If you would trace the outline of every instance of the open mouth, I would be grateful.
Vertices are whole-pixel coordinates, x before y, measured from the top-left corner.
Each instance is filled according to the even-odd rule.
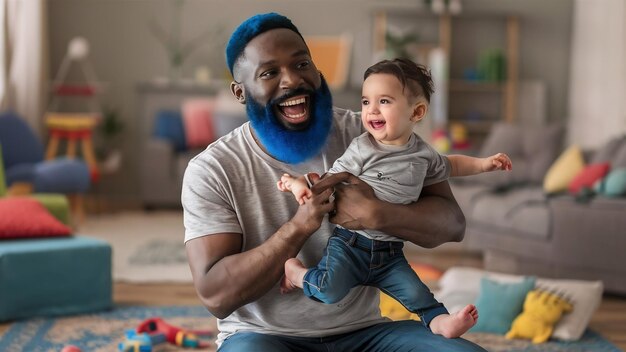
[[[292,124],[298,124],[307,121],[309,116],[308,111],[309,97],[304,95],[301,96],[293,97],[278,104],[277,109],[284,119],[288,122]]]
[[[371,120],[370,122],[369,120],[369,124],[374,130],[378,130],[381,129],[385,126],[386,122],[383,120]]]

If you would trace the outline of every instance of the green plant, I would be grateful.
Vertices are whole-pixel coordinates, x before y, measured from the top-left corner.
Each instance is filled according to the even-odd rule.
[[[102,120],[99,126],[99,130],[105,142],[111,142],[122,132],[124,128],[124,124],[122,121],[117,109],[108,107],[105,107],[103,110]]]
[[[387,49],[388,55],[391,57],[406,58],[411,59],[413,58],[409,51],[409,47],[414,44],[418,43],[418,36],[412,33],[400,34],[395,34],[387,30],[385,37],[386,37]]]

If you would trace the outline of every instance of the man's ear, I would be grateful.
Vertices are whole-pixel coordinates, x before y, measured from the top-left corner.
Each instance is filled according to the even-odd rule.
[[[245,98],[245,89],[243,85],[242,84],[235,81],[232,81],[230,85],[231,92],[235,97],[239,103],[244,104],[246,103]]]
[[[411,121],[415,122],[419,121],[425,117],[427,112],[428,112],[428,104],[423,100],[419,100],[415,105],[413,111],[413,113],[411,117]]]

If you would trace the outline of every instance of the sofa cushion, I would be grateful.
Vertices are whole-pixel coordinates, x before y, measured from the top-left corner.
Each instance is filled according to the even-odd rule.
[[[43,237],[66,236],[71,235],[71,229],[62,223],[50,214],[38,200],[26,197],[9,197],[0,200],[0,239]]]
[[[527,204],[521,204],[511,211],[508,216],[511,227],[515,229],[517,233],[522,233],[537,238],[548,240],[550,236],[551,215],[549,205],[546,200],[528,200]]]
[[[472,214],[474,205],[480,196],[491,194],[491,188],[481,184],[473,182],[464,182],[464,178],[454,178],[450,180],[450,185],[455,198],[461,208],[466,215]]]
[[[548,238],[549,234],[549,210],[545,200],[545,196],[540,187],[529,186],[512,189],[507,192],[484,194],[477,198],[470,213],[463,208],[466,216],[470,218],[472,222],[486,226],[495,226],[499,227],[501,231],[514,230],[521,233],[528,233],[533,236],[541,238]]]
[[[564,133],[564,128],[559,123],[540,128],[528,128],[523,131],[523,142],[524,156],[528,162],[527,169],[527,181],[534,183],[541,184],[546,173],[556,158],[558,157],[561,146]]]
[[[3,241],[0,248],[0,322],[17,319],[29,318],[37,316],[53,316],[86,313],[112,307],[111,246],[103,240],[84,237],[70,237],[29,240],[20,239]],[[31,351],[40,349],[32,345]]]
[[[595,191],[600,194],[609,197],[615,197],[626,196],[626,168],[620,168],[610,172],[602,181],[596,184]]]
[[[510,328],[513,321],[522,311],[524,300],[528,292],[535,287],[535,277],[530,277],[524,278],[521,282],[509,283],[504,283],[492,280],[486,277],[481,278],[479,295],[476,301],[476,306],[480,317],[475,326],[471,328],[470,332],[483,332],[501,334],[505,334]]]
[[[596,150],[591,156],[588,162],[592,164],[598,163],[609,162],[613,162],[614,158],[616,154],[620,149],[623,144],[625,146],[626,136],[619,136],[621,137],[614,138],[607,143]]]
[[[562,141],[564,130],[560,124],[540,127],[524,127],[507,123],[497,123],[492,129],[479,153],[482,158],[501,152],[508,154],[513,164],[513,170],[509,172],[495,172],[473,176],[471,180],[497,188],[504,188],[520,184],[533,183],[540,184],[549,167],[558,155]]]
[[[212,116],[214,108],[214,99],[200,98],[186,100],[182,104],[182,114],[185,136],[186,145],[188,149],[206,147],[215,140],[215,136]]]
[[[545,193],[556,193],[567,190],[570,183],[579,172],[584,168],[585,164],[581,149],[577,145],[573,145],[563,152],[549,169],[544,179],[543,186]]]
[[[576,195],[584,189],[592,189],[595,183],[605,177],[609,171],[610,165],[607,161],[606,162],[588,165],[575,176],[568,186],[568,190],[570,194]]]
[[[161,110],[156,113],[155,123],[153,131],[153,136],[170,142],[174,146],[174,150],[178,151],[182,151],[186,149],[187,145],[185,137],[185,132],[181,112],[172,110]]]
[[[574,304],[574,310],[562,318],[557,324],[552,336],[559,339],[571,341],[578,340],[584,332],[593,314],[598,307],[602,299],[603,285],[601,281],[590,281],[559,279],[537,278],[536,287],[547,289],[563,293]],[[466,305],[475,302],[479,294],[481,279],[485,277],[503,283],[522,282],[523,276],[490,272],[474,268],[462,267],[452,267],[446,271],[439,281],[439,290],[435,295],[438,300],[444,304],[451,313],[457,312]],[[479,321],[484,317],[479,310]]]
[[[626,168],[626,142],[624,142],[616,152],[611,161],[611,165],[613,169],[622,168]]]
[[[519,126],[513,124],[501,122],[494,124],[479,153],[481,157],[489,156],[500,152],[508,154],[511,157],[519,156],[524,154],[523,144],[521,130]]]

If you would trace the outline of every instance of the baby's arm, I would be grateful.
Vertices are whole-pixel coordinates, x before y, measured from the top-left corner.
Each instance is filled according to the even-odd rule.
[[[285,173],[277,183],[277,187],[280,191],[285,192],[292,192],[299,204],[303,206],[305,198],[310,198],[312,194],[305,176],[295,177]]]
[[[503,153],[497,153],[497,154],[484,158],[479,158],[462,155],[449,155],[447,157],[451,165],[451,177],[462,176],[467,176],[487,172],[499,170],[505,170],[509,171],[512,170],[512,163],[509,157]]]

